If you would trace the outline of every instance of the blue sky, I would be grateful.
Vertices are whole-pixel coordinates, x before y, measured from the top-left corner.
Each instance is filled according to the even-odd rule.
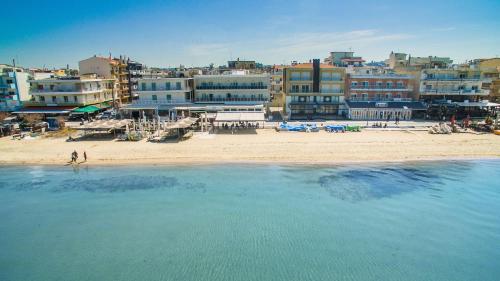
[[[77,66],[78,61],[96,54],[106,56],[111,52],[113,56],[124,54],[149,66],[163,66],[225,64],[230,58],[253,59],[266,64],[278,64],[326,57],[329,51],[351,50],[369,60],[385,60],[391,51],[410,53],[414,56],[449,56],[457,62],[475,58],[500,56],[500,0],[452,1],[368,1],[356,0],[344,1],[301,0],[207,1],[133,1],[129,0],[41,1],[25,1],[7,1],[2,4],[2,35],[0,39],[0,63],[10,63],[14,57],[19,64],[28,67],[50,67]]]

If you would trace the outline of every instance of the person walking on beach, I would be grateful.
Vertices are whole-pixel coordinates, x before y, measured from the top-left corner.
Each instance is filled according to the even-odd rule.
[[[86,151],[83,152],[84,162],[88,161],[87,160],[87,156]]]
[[[76,162],[78,158],[78,154],[76,150],[73,152],[74,158],[74,162]]]

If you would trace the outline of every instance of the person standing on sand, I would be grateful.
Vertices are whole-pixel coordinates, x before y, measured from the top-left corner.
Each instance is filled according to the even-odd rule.
[[[83,152],[84,162],[88,161],[87,160],[87,156],[86,151]]]
[[[73,161],[77,162],[78,156],[78,154],[76,150],[72,153],[74,154],[74,158],[75,160]]]

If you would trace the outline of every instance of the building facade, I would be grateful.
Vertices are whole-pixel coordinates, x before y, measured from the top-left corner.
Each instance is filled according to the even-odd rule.
[[[387,73],[381,73],[377,74],[349,74],[347,81],[346,104],[348,108],[348,118],[355,120],[383,120],[387,121],[399,119],[400,120],[409,120],[415,117],[423,118],[427,108],[425,104],[417,101],[418,88],[414,89],[415,76],[402,74]]]
[[[426,69],[421,72],[420,85],[420,99],[428,103],[433,103],[437,101],[464,102],[468,101],[472,102],[476,102],[487,98],[489,94],[489,90],[482,89],[482,85],[485,80],[481,77],[481,73],[479,70],[469,69]]]
[[[118,58],[108,58],[95,56],[90,58],[83,60],[79,62],[79,70],[81,75],[90,74],[96,74],[100,77],[108,79],[115,79],[115,87],[117,90],[117,99],[123,103],[127,103],[131,101],[131,97],[129,87],[129,77],[127,68],[128,66],[127,61],[121,56]]]
[[[329,57],[325,58],[324,62],[327,64],[334,65],[332,66],[342,67],[355,66],[357,67],[362,66],[365,61],[360,57],[356,57],[354,56],[354,52],[351,51],[347,52],[343,51],[336,51],[334,52],[330,52],[330,53]]]
[[[137,89],[132,92],[137,98],[136,103],[145,104],[159,104],[163,105],[178,104],[188,104],[192,103],[194,99],[193,80],[192,78],[137,78]]]
[[[58,78],[53,78],[37,80],[30,80],[32,97],[30,101],[26,102],[26,106],[51,107],[75,107],[99,104],[112,101],[115,95],[114,90],[114,79],[101,79],[93,77],[60,77]]]
[[[26,72],[21,68],[7,65],[0,65],[0,111],[13,111],[18,109],[23,106],[23,101],[30,99],[29,88],[29,84],[30,74]]]
[[[228,62],[228,69],[256,69],[257,67],[257,65],[255,61],[245,60],[240,60],[239,57],[237,60],[229,61]]]
[[[345,97],[346,100],[355,101],[410,101],[415,98],[414,95],[414,90],[411,82],[414,77],[409,75],[387,74],[351,74],[347,76],[347,89]]]
[[[284,102],[283,83],[283,66],[274,66],[271,70],[270,79],[270,97],[272,106],[282,107],[284,106]]]
[[[321,64],[319,59],[315,59],[310,63],[298,64],[284,68],[284,83],[283,87],[286,98],[286,103],[285,110],[289,119],[305,119],[328,118],[336,118],[346,114],[344,104],[345,74],[345,69],[325,64]]]
[[[268,103],[270,99],[269,84],[270,78],[269,74],[252,74],[236,75],[231,74],[227,75],[200,75],[194,76],[195,92],[195,103],[216,104],[226,104],[255,105],[263,105]]]

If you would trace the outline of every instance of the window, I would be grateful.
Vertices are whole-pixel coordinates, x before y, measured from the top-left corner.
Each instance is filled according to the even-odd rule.
[[[68,102],[69,101],[68,96],[64,96],[64,98],[63,96],[64,102]]]
[[[378,88],[382,88],[382,83],[383,82],[379,81],[377,82],[376,83],[376,87]]]
[[[393,88],[393,83],[391,82],[387,82],[386,85],[387,88]]]
[[[351,82],[351,87],[355,88],[356,86],[357,88],[358,83],[356,81],[352,81],[354,82]]]
[[[367,93],[363,93],[362,96],[362,100],[368,100],[368,94]]]
[[[170,82],[166,82],[165,84],[165,88],[166,90],[170,90],[171,89],[171,85]],[[202,87],[206,87],[206,83],[202,83]]]
[[[185,100],[190,100],[191,98],[190,99],[190,94],[191,93],[187,92],[185,94]]]
[[[169,93],[167,96],[166,94],[166,97],[167,101],[171,101],[172,97]]]
[[[154,81],[151,85],[152,91],[156,91],[156,84]]]
[[[397,82],[397,88],[401,89],[402,87],[403,89],[403,82]]]
[[[386,93],[385,98],[388,99],[392,99],[392,94],[390,93]]]
[[[142,91],[146,91],[146,83],[142,82],[144,83],[141,83],[141,89]]]
[[[38,90],[43,90],[44,88],[43,84],[38,84],[37,87]]]
[[[292,85],[291,92],[294,93],[298,93],[299,91],[299,85]]]
[[[78,102],[78,100],[77,96],[74,96],[74,102]]]
[[[363,88],[368,88],[369,86],[369,82],[367,81],[363,81],[362,84]]]
[[[302,92],[304,93],[308,93],[309,91],[309,85],[302,85]]]
[[[157,99],[157,95],[152,95],[152,100],[156,101]]]
[[[351,96],[350,96],[352,100],[356,100],[357,98],[357,94],[351,94]]]
[[[57,102],[57,97],[56,96],[52,96],[52,102],[55,102],[53,103]]]
[[[181,82],[176,82],[176,90],[181,90]]]
[[[50,90],[54,90],[54,85],[50,85],[49,88],[50,86]]]
[[[39,96],[39,100],[42,102],[45,102],[45,96]]]

